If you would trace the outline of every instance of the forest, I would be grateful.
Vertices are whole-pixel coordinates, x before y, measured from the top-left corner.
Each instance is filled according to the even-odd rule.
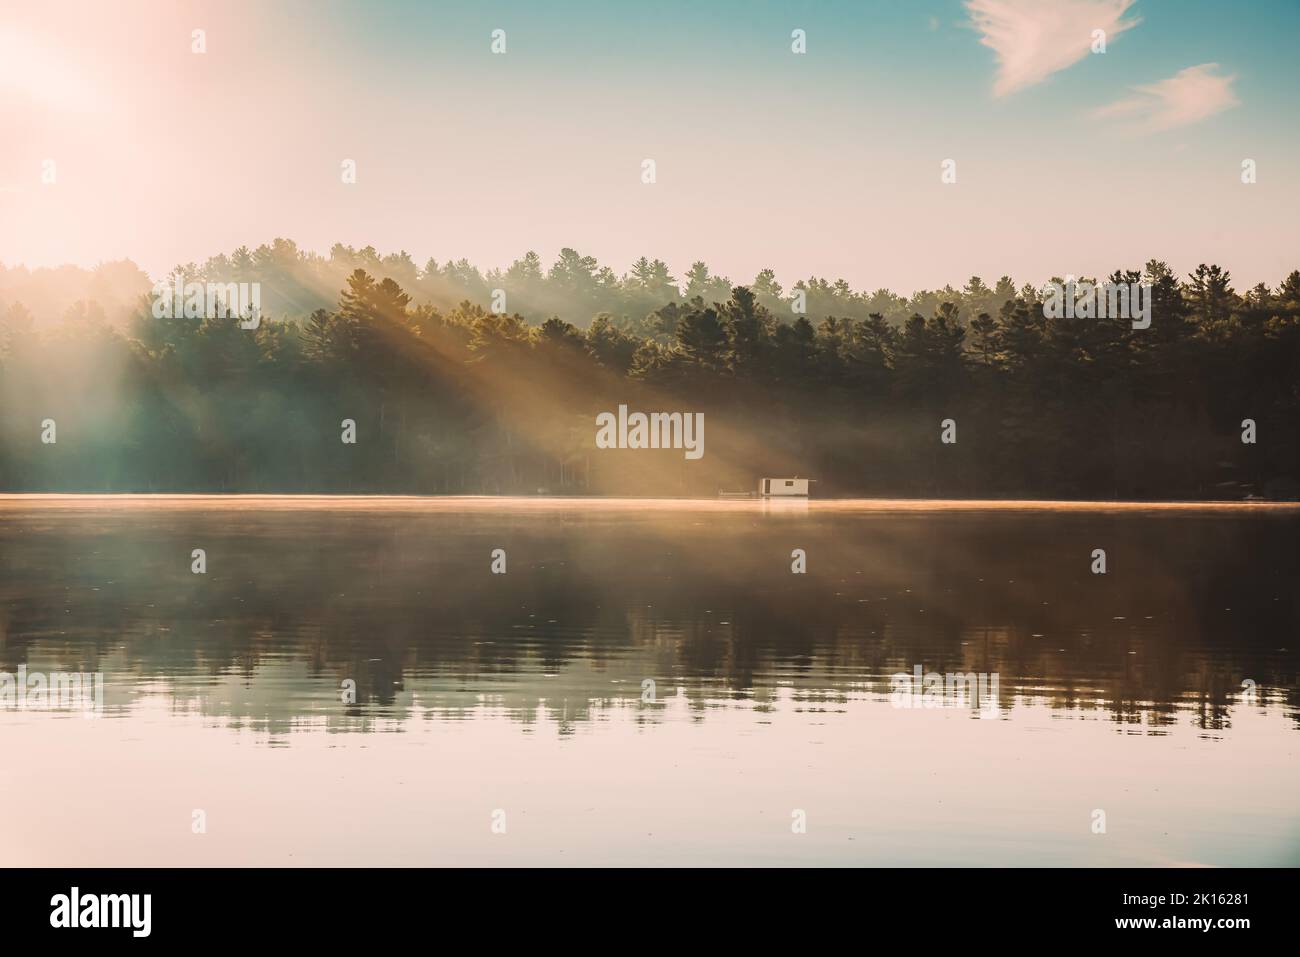
[[[771,269],[740,286],[697,261],[679,281],[661,260],[640,259],[622,276],[567,248],[547,270],[535,252],[486,274],[464,261],[418,265],[409,256],[336,245],[326,258],[280,240],[174,270],[184,281],[259,282],[265,321],[251,331],[232,318],[154,318],[149,277],[130,262],[42,271],[0,265],[0,490],[66,492],[714,495],[754,489],[759,476],[811,476],[816,495],[1131,500],[1295,499],[1300,490],[1300,271],[1238,293],[1227,270],[1204,264],[1182,278],[1160,260],[1096,279],[1150,285],[1152,323],[1142,330],[1121,319],[1044,315],[1044,290],[1062,277],[1017,286],[1009,276],[903,295],[812,277],[783,290]],[[620,405],[704,414],[708,454],[690,462],[678,451],[597,449],[595,417]],[[953,420],[952,442],[941,442],[942,421]]]

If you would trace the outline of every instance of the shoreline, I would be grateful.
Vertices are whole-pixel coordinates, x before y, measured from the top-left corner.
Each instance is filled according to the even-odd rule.
[[[7,505],[42,505],[90,508],[99,505],[112,507],[183,506],[207,507],[225,505],[274,508],[401,509],[426,508],[439,511],[452,506],[468,510],[503,506],[525,510],[646,510],[759,511],[764,510],[918,512],[1005,511],[1089,512],[1194,511],[1209,512],[1300,512],[1300,502],[1278,501],[1136,501],[1021,499],[827,498],[670,498],[587,496],[435,495],[267,493],[12,493],[0,493],[0,509]]]

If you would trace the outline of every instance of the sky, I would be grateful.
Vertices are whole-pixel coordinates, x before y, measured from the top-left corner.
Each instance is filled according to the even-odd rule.
[[[1009,274],[1019,283],[1067,275],[1099,275],[1162,258],[1183,274],[1208,261],[1230,269],[1238,290],[1300,268],[1299,58],[1300,2],[1269,0],[1243,5],[1193,0],[915,0],[911,2],[510,2],[95,2],[0,0],[0,263],[51,266],[131,258],[156,278],[181,264],[284,236],[324,254],[335,241],[496,268],[534,249],[549,263],[567,245],[622,273],[641,255],[665,259],[679,280],[695,259],[740,283],[771,267],[785,286],[812,275],[905,292]],[[504,30],[506,53],[492,53],[492,31]],[[1106,30],[1106,53],[1090,50],[1096,29]],[[794,30],[805,31],[806,53],[792,52]],[[1246,159],[1255,161],[1256,183],[1241,182]],[[343,161],[356,163],[356,182],[343,183]],[[941,182],[948,159],[955,161],[956,182]],[[655,182],[642,182],[646,159],[655,161]],[[194,30],[203,30],[204,53],[194,52]]]

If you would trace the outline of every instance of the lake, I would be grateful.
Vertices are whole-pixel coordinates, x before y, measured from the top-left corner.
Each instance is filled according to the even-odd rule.
[[[28,675],[102,675],[95,704],[22,691],[0,702],[0,808],[9,824],[0,864],[75,866],[140,865],[1300,865],[1300,700],[1296,673],[1300,516],[1297,506],[831,501],[802,502],[448,498],[0,496],[0,673]]]

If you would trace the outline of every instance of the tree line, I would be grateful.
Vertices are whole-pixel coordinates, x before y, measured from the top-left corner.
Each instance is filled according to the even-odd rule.
[[[465,300],[487,305],[495,289],[509,291],[508,309],[535,324],[560,314],[584,329],[599,314],[640,319],[666,303],[701,298],[708,302],[727,300],[734,283],[697,260],[678,278],[661,259],[642,256],[621,276],[592,257],[564,247],[549,267],[531,250],[504,269],[481,270],[465,259],[427,260],[420,266],[407,251],[382,254],[371,245],[360,249],[337,242],[325,256],[301,249],[291,239],[280,238],[253,248],[243,246],[203,261],[176,265],[170,275],[201,282],[261,282],[267,295],[262,311],[275,318],[304,317],[319,308],[333,308],[349,275],[359,267],[377,279],[391,278],[416,299],[449,310]],[[151,278],[131,261],[121,261],[84,269],[73,266],[33,269],[0,265],[0,308],[20,302],[42,323],[91,315],[115,324],[130,317],[137,298],[151,289]],[[915,311],[928,315],[943,301],[960,302],[969,315],[993,311],[1018,291],[1007,276],[990,288],[977,279],[963,287],[921,290],[908,298],[883,288],[870,292],[855,291],[846,280],[811,276],[784,288],[769,267],[746,283],[761,304],[774,313],[787,314],[799,296],[811,318],[832,315],[861,319],[877,311],[896,324]]]
[[[765,270],[751,285],[731,286],[698,266],[683,289],[658,260],[619,278],[567,250],[545,275],[531,254],[501,273],[481,274],[459,263],[415,269],[409,260],[336,246],[327,261],[286,244],[281,271],[247,267],[242,252],[182,272],[188,281],[260,281],[266,321],[252,331],[227,318],[155,319],[144,295],[121,324],[86,310],[41,323],[18,301],[0,310],[0,487],[10,490],[93,491],[692,494],[754,488],[758,476],[804,475],[819,479],[817,494],[1132,499],[1294,498],[1300,473],[1300,271],[1238,294],[1227,271],[1205,264],[1181,280],[1161,261],[1101,278],[1151,284],[1152,327],[1137,331],[1124,319],[1044,316],[1042,288],[980,281],[911,296],[856,293],[844,283],[802,282],[786,294]],[[707,454],[688,464],[675,452],[596,450],[594,416],[622,404],[647,410],[704,412]],[[336,300],[325,303],[310,276],[313,262],[350,267]],[[542,315],[552,293],[574,311]],[[41,442],[43,421],[57,423],[57,442]],[[954,422],[955,444],[940,442],[942,420]],[[340,438],[345,419],[354,422],[355,445]],[[507,310],[493,311],[495,289],[504,290]]]

